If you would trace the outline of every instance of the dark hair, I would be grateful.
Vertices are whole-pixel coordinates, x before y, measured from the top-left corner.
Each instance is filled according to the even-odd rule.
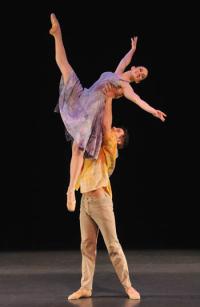
[[[129,134],[127,128],[126,128],[123,126],[119,126],[117,127],[123,129],[124,133],[123,137],[122,135],[121,138],[122,143],[121,143],[117,145],[118,149],[122,149],[128,146],[129,140]]]

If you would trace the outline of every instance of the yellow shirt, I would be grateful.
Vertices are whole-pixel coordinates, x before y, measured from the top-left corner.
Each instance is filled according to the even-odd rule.
[[[83,193],[89,192],[95,190],[99,188],[104,187],[107,193],[112,197],[112,191],[109,177],[110,177],[114,170],[116,162],[117,154],[117,142],[115,134],[111,129],[111,133],[107,136],[104,136],[102,145],[99,154],[98,158],[96,160],[92,159],[85,159],[82,170],[77,182],[76,187],[77,191],[80,187],[80,192]]]

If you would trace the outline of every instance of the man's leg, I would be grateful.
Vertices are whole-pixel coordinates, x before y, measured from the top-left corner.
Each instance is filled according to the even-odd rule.
[[[88,208],[89,204],[87,200],[82,197],[80,212],[80,219],[81,241],[82,264],[81,288],[77,291],[71,294],[67,299],[78,299],[82,297],[90,297],[92,294],[92,288],[94,272],[95,268],[96,256],[96,250],[99,228],[89,215]]]
[[[105,242],[111,261],[119,279],[126,292],[131,299],[140,299],[139,293],[131,286],[131,282],[130,280],[128,267],[125,255],[119,242],[116,231],[116,227],[115,218],[113,210],[113,205],[112,201],[110,197],[106,195],[104,199],[101,199],[99,203],[98,202],[89,208],[92,210],[91,216],[94,220],[98,226],[101,232]]]

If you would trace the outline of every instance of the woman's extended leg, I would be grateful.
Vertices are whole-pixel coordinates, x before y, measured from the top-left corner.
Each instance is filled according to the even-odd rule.
[[[49,32],[54,38],[55,40],[55,56],[56,62],[62,74],[64,82],[64,85],[67,81],[69,76],[69,74],[72,69],[71,65],[69,63],[67,58],[65,49],[63,43],[61,29],[58,21],[55,15],[55,14],[52,13],[50,17],[52,26]]]
[[[63,43],[61,29],[58,21],[55,15],[55,14],[52,13],[50,17],[52,26],[49,32],[54,38],[55,40],[55,56],[56,62],[62,74],[64,82],[65,85],[67,81],[72,68],[68,61]],[[67,192],[67,203],[66,205],[69,211],[74,211],[75,209],[76,202],[75,197],[75,186],[81,170],[83,163],[83,157],[84,151],[79,150],[78,145],[74,143],[73,142],[72,149],[72,155],[70,165],[70,180]]]

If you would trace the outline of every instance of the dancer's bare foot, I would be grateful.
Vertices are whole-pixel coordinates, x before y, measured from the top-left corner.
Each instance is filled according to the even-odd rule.
[[[60,26],[58,21],[54,13],[53,12],[50,16],[50,18],[52,26],[50,30],[49,31],[50,34],[54,36],[60,31]]]
[[[75,191],[70,189],[69,191],[69,188],[66,194],[67,196],[67,201],[66,206],[68,210],[68,211],[72,212],[75,211],[76,206]]]
[[[132,287],[128,287],[130,288],[126,288],[125,290],[130,299],[136,300],[140,300],[140,295],[138,291]]]
[[[85,289],[81,288],[80,289],[68,296],[68,300],[72,300],[79,299],[85,297],[91,297],[92,293],[92,291],[90,290]]]

